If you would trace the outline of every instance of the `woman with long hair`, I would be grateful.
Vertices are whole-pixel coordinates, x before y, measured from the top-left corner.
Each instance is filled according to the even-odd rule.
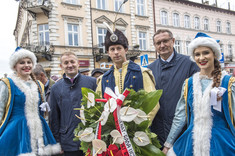
[[[0,155],[5,156],[42,155],[50,155],[60,153],[61,149],[59,144],[57,144],[44,118],[40,115],[40,111],[39,106],[44,102],[43,89],[43,85],[38,81],[32,73],[32,71],[36,64],[36,56],[31,52],[25,49],[17,48],[17,50],[11,55],[10,60],[10,68],[15,72],[8,78],[2,79],[0,82]]]
[[[235,130],[234,126],[235,104],[234,102],[235,98],[235,79],[226,74],[226,72],[222,72],[219,60],[221,55],[220,51],[220,47],[216,40],[203,33],[198,33],[193,41],[189,45],[189,50],[191,57],[197,64],[200,69],[200,72],[194,74],[193,76],[186,80],[183,86],[181,97],[177,104],[176,111],[172,126],[166,142],[165,141],[163,152],[168,155],[187,156],[222,156],[233,155],[235,152]],[[180,137],[179,134],[187,123],[187,128]]]

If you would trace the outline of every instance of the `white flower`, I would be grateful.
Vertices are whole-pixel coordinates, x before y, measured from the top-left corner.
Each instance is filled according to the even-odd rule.
[[[100,154],[101,154],[107,150],[106,147],[106,143],[103,141],[98,139],[94,139],[93,141],[92,139],[92,145],[96,153],[95,154],[95,155]]]
[[[136,124],[140,124],[142,122],[149,119],[148,118],[148,117],[145,112],[139,109],[135,110],[138,111],[138,114],[134,120],[134,121]]]
[[[133,141],[139,146],[145,146],[149,144],[150,142],[149,138],[146,133],[140,131],[136,131],[138,132],[135,132],[135,137],[134,135]]]
[[[86,121],[84,113],[84,109],[85,109],[83,105],[82,104],[80,111],[81,122],[82,122],[84,126],[86,122]]]
[[[80,141],[89,142],[91,142],[95,137],[94,133],[93,132],[93,128],[86,128],[83,132],[83,130],[78,133],[78,138],[79,136]]]
[[[102,126],[105,125],[108,119],[108,117],[110,113],[110,112],[103,111],[98,121],[101,121],[101,124]]]
[[[91,108],[90,107],[95,105],[95,95],[94,94],[89,92],[88,94],[87,101],[87,108]]]
[[[136,119],[137,114],[138,116],[138,110],[137,112],[134,108],[127,106],[129,107],[122,107],[119,112],[120,116],[120,118],[122,121],[131,122],[135,117]]]
[[[117,107],[117,103],[115,99],[113,98],[112,98],[108,100],[104,106],[104,110],[108,112],[113,112]]]
[[[118,130],[114,130],[110,132],[110,134],[113,138],[113,143],[111,144],[117,143],[118,144],[122,144],[124,140],[123,137]]]

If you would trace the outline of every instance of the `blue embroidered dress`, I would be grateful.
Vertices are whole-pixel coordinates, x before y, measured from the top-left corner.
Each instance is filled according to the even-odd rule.
[[[221,112],[214,109],[210,104],[210,92],[212,88],[212,80],[204,76],[200,76],[198,72],[194,76],[189,79],[188,83],[187,110],[188,122],[188,126],[186,130],[176,141],[176,139],[183,127],[186,123],[185,102],[183,95],[183,90],[179,101],[177,106],[176,111],[171,130],[169,134],[166,142],[164,145],[167,147],[173,146],[166,155],[189,156],[227,156],[235,154],[235,131],[234,127],[231,123],[231,120],[228,109],[228,92],[226,91],[223,96],[221,106],[222,104],[222,108]],[[227,75],[223,75],[222,84],[221,86],[228,89],[228,82],[230,77]],[[235,86],[233,83],[232,88],[232,107],[233,119],[234,117],[235,104],[234,101]]]
[[[48,155],[60,153],[61,149],[59,144],[57,144],[46,122],[43,117],[39,115],[39,94],[37,86],[35,82],[31,80],[25,81],[19,78],[14,75],[12,78],[9,78],[11,89],[11,94],[9,92],[4,82],[0,82],[1,91],[0,89],[0,120],[3,115],[3,110],[5,109],[6,99],[11,96],[11,101],[7,117],[5,121],[2,125],[0,129],[0,156],[4,156],[33,155]]]

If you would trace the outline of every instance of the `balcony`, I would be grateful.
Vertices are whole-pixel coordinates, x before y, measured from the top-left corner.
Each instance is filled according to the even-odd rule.
[[[40,42],[40,45],[29,45],[29,44],[23,47],[23,48],[27,49],[32,52],[39,58],[44,58],[49,61],[51,61],[52,57],[51,55],[54,53],[54,46],[49,44],[50,43],[45,43],[41,44]]]
[[[26,8],[29,13],[31,14],[34,19],[36,19],[36,14],[43,13],[48,17],[49,17],[49,12],[51,11],[52,7],[52,5],[50,1],[48,0],[33,0],[27,3],[27,8]]]

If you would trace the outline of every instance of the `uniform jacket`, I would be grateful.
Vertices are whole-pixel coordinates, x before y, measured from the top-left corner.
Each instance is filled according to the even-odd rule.
[[[105,74],[98,78],[98,83],[97,92],[101,91],[103,96],[106,87],[110,87],[113,91],[115,86],[118,86],[119,92],[123,93],[121,92],[126,88],[130,88],[135,90],[136,92],[140,89],[144,89],[145,91],[150,92],[155,90],[155,82],[151,70],[144,68],[141,67],[135,63],[131,61],[127,61],[123,63],[122,68],[120,73],[119,70],[121,69],[118,69],[114,66],[111,67],[110,70],[105,73]]]
[[[79,148],[79,142],[74,142],[73,140],[74,136],[73,132],[74,130],[77,126],[80,121],[79,119],[75,117],[75,114],[79,114],[78,110],[74,110],[74,108],[79,108],[81,107],[80,103],[81,103],[82,96],[81,89],[83,87],[89,88],[95,91],[96,87],[96,79],[92,77],[86,76],[79,73],[79,75],[74,79],[73,83],[67,78],[66,77],[64,73],[63,78],[64,79],[61,79],[54,84],[51,89],[50,100],[50,104],[51,108],[50,115],[49,119],[51,124],[51,129],[54,136],[57,142],[60,142],[63,150],[66,151],[77,151]]]
[[[186,55],[179,54],[175,51],[174,50],[174,55],[171,61],[169,62],[164,62],[160,57],[148,66],[149,69],[151,69],[155,78],[156,84],[156,89],[163,89],[163,93],[161,97],[159,102],[160,104],[160,109],[157,114],[153,121],[151,128],[152,131],[157,134],[160,141],[161,145],[165,142],[170,130],[175,111],[176,106],[181,94],[181,89],[185,79],[189,77],[198,71],[199,69],[196,64],[190,60],[189,56],[184,56]]]

